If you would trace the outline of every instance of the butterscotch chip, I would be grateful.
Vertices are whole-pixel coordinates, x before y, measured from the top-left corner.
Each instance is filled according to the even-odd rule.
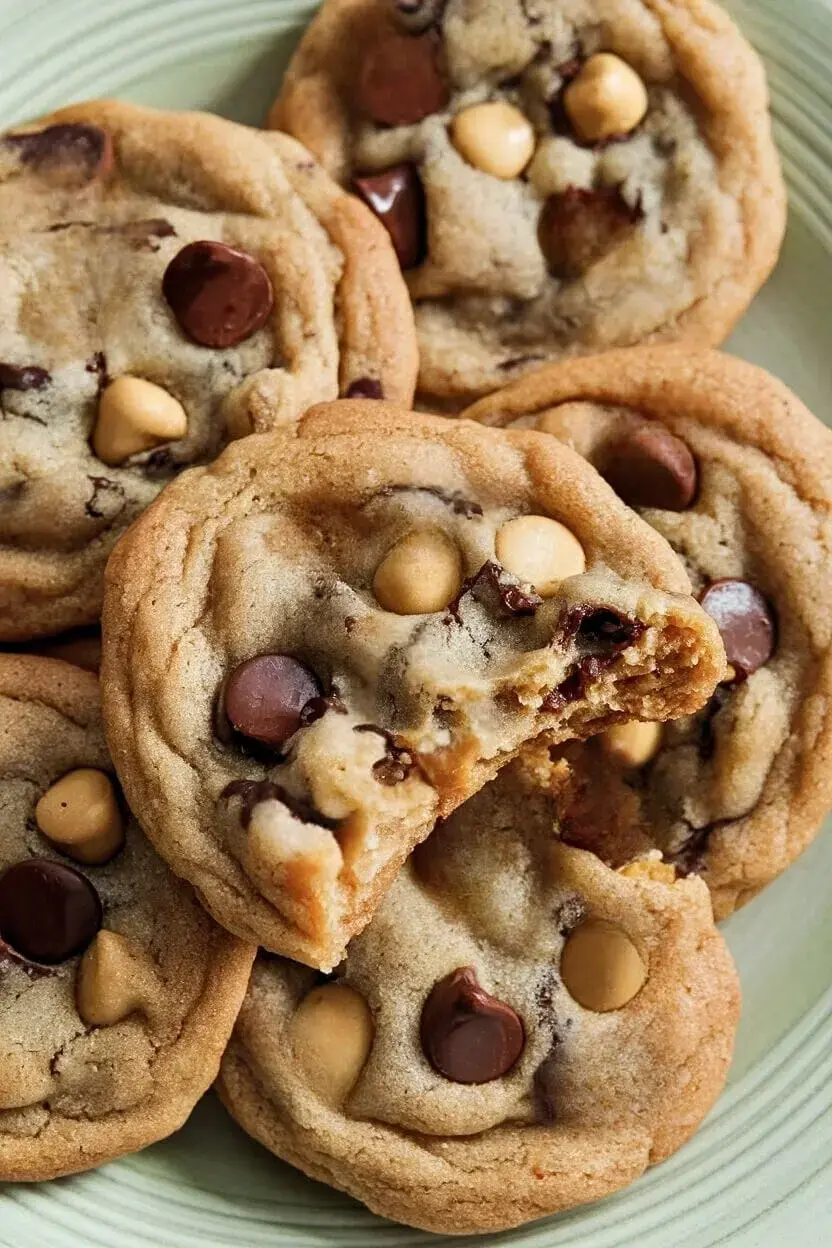
[[[584,573],[586,566],[586,558],[582,547],[572,532],[559,522],[544,516],[523,516],[505,523],[497,534],[496,545],[497,559],[504,568],[524,582],[530,583],[543,598],[551,597],[563,580]]]
[[[161,387],[137,377],[123,376],[111,383],[102,394],[93,440],[93,447],[98,458],[110,465],[118,465],[133,455],[159,445],[185,437],[187,430],[187,415],[181,403]]]
[[[529,120],[515,107],[500,100],[469,107],[456,115],[451,125],[451,135],[455,146],[470,164],[488,174],[506,180],[516,178],[527,165],[534,151],[535,141],[534,131]]]
[[[648,95],[644,82],[634,69],[618,56],[608,53],[599,53],[589,58],[564,92],[564,107],[580,139],[590,142],[595,142],[616,136],[626,135],[642,121],[648,109]]]
[[[80,768],[69,773],[51,787],[40,800],[36,808],[37,823],[44,835],[77,862],[95,864],[106,862],[120,850],[124,840],[123,822],[114,787],[108,775],[96,769]]]
[[[385,556],[376,571],[373,582],[373,590],[379,603],[385,610],[405,615],[436,612],[448,606],[458,593],[463,579],[462,558],[458,547],[439,530],[427,530],[409,534],[398,542]]]
[[[579,1004],[595,1012],[607,1012],[621,1009],[631,1001],[642,988],[647,978],[647,967],[632,941],[622,929],[601,919],[590,919],[575,929],[565,944],[561,958],[560,973],[567,991]]]
[[[360,994],[348,986],[331,983],[312,990],[300,1004],[291,1021],[289,1035],[295,1059],[319,1095],[332,1105],[340,1105],[345,1101],[355,1084],[365,1064],[373,1043],[374,1027],[371,1011]]]
[[[639,768],[645,766],[656,754],[660,747],[662,736],[662,725],[653,723],[631,722],[614,726],[605,732],[600,739],[605,751],[625,766],[631,768]]]
[[[665,884],[673,884],[676,880],[676,870],[672,864],[653,858],[646,858],[627,864],[619,869],[619,874],[632,879],[646,879]]]
[[[123,936],[111,931],[101,930],[82,958],[77,975],[76,988],[76,1003],[80,1017],[90,1026],[110,1026],[138,1011],[152,1015],[162,992],[157,969],[151,957]]]

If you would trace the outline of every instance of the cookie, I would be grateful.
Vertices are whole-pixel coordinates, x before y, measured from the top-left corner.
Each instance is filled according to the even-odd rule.
[[[717,620],[729,662],[718,690],[700,713],[664,727],[633,724],[567,754],[574,770],[565,794],[566,835],[615,864],[656,847],[682,870],[700,872],[711,890],[717,916],[724,917],[746,902],[791,864],[813,838],[832,803],[832,593],[827,572],[832,554],[832,435],[785,386],[760,369],[722,354],[663,347],[616,353],[547,369],[473,406],[469,415],[488,424],[533,426],[553,434],[584,455],[676,550],[705,609]]]
[[[118,536],[182,467],[211,460],[230,438],[294,419],[313,402],[354,393],[411,402],[416,372],[416,348],[411,307],[388,237],[370,212],[336,186],[297,142],[287,136],[263,134],[208,115],[163,113],[110,101],[79,105],[0,138],[0,499],[0,640],[27,640],[93,622],[100,613],[104,564]]]
[[[209,468],[192,470],[170,485],[121,541],[108,567],[104,622],[103,693],[108,735],[120,779],[149,836],[176,872],[191,881],[220,923],[270,949],[329,970],[339,961],[349,937],[364,926],[410,849],[446,814],[489,779],[527,739],[545,731],[557,740],[589,735],[621,717],[671,718],[700,707],[725,669],[717,627],[687,594],[687,577],[665,543],[620,502],[583,460],[550,438],[401,412],[383,402],[354,402],[316,407],[294,427],[235,443]]]
[[[9,652],[28,653],[61,660],[89,671],[97,673],[100,667],[101,655],[101,633],[98,624],[74,629],[55,637],[45,637],[30,643],[13,646],[0,646],[0,653]]]
[[[260,958],[217,1084],[221,1098],[242,1127],[282,1159],[364,1201],[375,1213],[443,1234],[499,1231],[601,1197],[623,1186],[679,1147],[692,1134],[724,1085],[738,1019],[739,990],[731,959],[712,919],[708,894],[701,881],[622,876],[589,854],[563,845],[553,836],[554,804],[533,771],[515,764],[463,806],[414,853],[365,932],[353,941],[335,977],[322,983],[313,973],[283,960]]]
[[[703,0],[325,0],[289,66],[271,121],[304,141],[333,176],[354,189],[389,229],[414,301],[421,358],[420,390],[452,405],[495,389],[546,362],[651,340],[682,340],[701,346],[717,345],[726,337],[774,266],[785,227],[786,199],[769,119],[767,88],[761,62],[725,12]]]
[[[199,905],[191,890],[165,867],[120,799],[102,733],[97,679],[89,673],[52,659],[0,655],[0,1180],[41,1180],[88,1169],[157,1141],[180,1127],[215,1075],[245,991],[255,950],[219,929]]]

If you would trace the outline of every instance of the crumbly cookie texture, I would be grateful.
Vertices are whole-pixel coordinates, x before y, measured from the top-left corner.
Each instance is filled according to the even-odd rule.
[[[636,1178],[647,1166],[668,1156],[691,1135],[723,1087],[738,1019],[740,990],[730,956],[713,923],[707,890],[699,879],[661,880],[613,872],[592,855],[560,844],[554,833],[553,764],[537,749],[468,801],[415,852],[364,933],[353,941],[335,977],[322,985],[311,972],[285,961],[260,958],[217,1084],[220,1096],[240,1125],[279,1157],[361,1199],[378,1214],[445,1234],[501,1230],[604,1196]]]
[[[164,866],[120,801],[101,727],[97,678],[58,660],[0,655],[0,1180],[40,1180],[85,1170],[155,1142],[179,1128],[213,1079],[245,991],[255,950],[220,929],[201,908],[190,889]]]
[[[451,403],[496,389],[545,362],[642,342],[681,339],[702,347],[722,342],[772,269],[785,231],[786,197],[770,123],[763,65],[726,13],[707,0],[326,0],[292,60],[270,120],[305,142],[332,175],[351,187],[374,209],[390,231],[414,301],[421,356],[420,390]]]
[[[625,507],[579,456],[539,433],[496,433],[475,425],[399,411],[381,402],[353,402],[316,407],[293,428],[235,443],[210,468],[193,470],[171,485],[121,541],[108,566],[104,624],[103,693],[109,741],[128,797],[157,848],[228,928],[273,950],[329,970],[339,960],[349,938],[365,925],[411,848],[445,815],[491,777],[528,739],[546,731],[557,741],[587,735],[623,717],[672,718],[702,706],[725,668],[717,627],[687,594],[687,578],[664,541]]]
[[[410,404],[417,368],[412,309],[388,237],[371,213],[328,178],[304,148],[287,135],[265,135],[209,115],[158,112],[112,101],[73,106],[0,139],[0,560],[0,640],[31,639],[92,622],[100,615],[104,564],[118,536],[182,467],[212,459],[230,438],[293,420],[312,403],[354,392]]]
[[[718,917],[725,917],[781,873],[814,838],[832,802],[832,598],[827,570],[832,556],[832,435],[785,386],[760,369],[719,353],[660,347],[617,353],[546,369],[473,406],[468,415],[487,424],[535,427],[553,434],[584,455],[676,550],[705,609],[715,617],[726,645],[728,667],[714,696],[700,712],[660,729],[639,725],[565,752],[573,773],[565,794],[565,835],[615,864],[656,847],[683,870],[700,872],[710,888]]]

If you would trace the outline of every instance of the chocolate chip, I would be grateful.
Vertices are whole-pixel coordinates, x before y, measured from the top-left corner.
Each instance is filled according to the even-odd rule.
[[[424,190],[416,168],[413,164],[405,163],[390,168],[380,173],[358,176],[353,181],[354,190],[380,220],[389,234],[401,268],[407,270],[418,266],[425,258],[427,243],[426,212]]]
[[[641,214],[627,205],[617,188],[606,187],[589,190],[570,186],[565,192],[549,197],[543,207],[538,226],[538,240],[550,269],[555,276],[565,280],[578,278],[632,233]]]
[[[600,465],[601,474],[626,504],[632,507],[651,507],[680,513],[692,504],[697,490],[697,468],[695,460],[686,443],[658,424],[646,423],[609,446]]]
[[[337,821],[322,814],[310,802],[292,795],[282,786],[272,781],[235,780],[229,783],[221,793],[221,798],[228,800],[239,796],[242,805],[241,822],[244,828],[249,827],[255,807],[266,801],[275,800],[281,803],[295,818],[307,824],[333,830],[339,826]]]
[[[582,604],[568,609],[561,622],[561,636],[564,644],[574,638],[591,645],[619,650],[634,644],[645,631],[645,624],[636,618],[626,616],[613,609]]]
[[[494,594],[506,613],[515,617],[533,615],[544,600],[530,587],[523,587],[495,561],[490,560],[481,567],[478,572],[464,581],[456,598],[447,608],[449,616],[459,622],[462,599],[469,594],[478,600],[487,602],[489,591]]]
[[[561,711],[564,706],[579,700],[585,696],[587,687],[606,668],[614,661],[614,656],[584,656],[576,665],[560,685],[545,696],[540,708],[549,713]]]
[[[277,751],[302,725],[302,712],[310,701],[321,696],[322,691],[316,678],[309,668],[291,656],[283,654],[268,654],[255,657],[240,664],[229,677],[224,693],[224,713],[235,730],[245,737]]]
[[[29,960],[50,965],[64,961],[83,951],[91,942],[101,926],[102,908],[97,892],[85,876],[71,867],[44,858],[33,858],[10,867],[0,877],[0,937],[18,953]]]
[[[0,363],[0,390],[9,389],[20,391],[39,390],[44,388],[51,380],[51,374],[45,369],[35,366],[19,366],[6,363]]]
[[[449,97],[448,89],[439,69],[440,41],[435,32],[416,35],[402,33],[384,25],[377,32],[370,46],[364,52],[353,96],[355,107],[378,124],[390,126],[412,125],[441,110],[447,105]]]
[[[772,610],[763,595],[753,586],[744,580],[722,579],[710,584],[700,596],[701,606],[717,623],[726,651],[728,663],[732,666],[740,679],[745,679],[771,659],[776,643],[776,626]]]
[[[308,726],[320,719],[329,709],[339,714],[347,714],[347,708],[337,691],[333,688],[329,695],[312,698],[303,708],[300,715],[300,722],[302,727]]]
[[[65,123],[50,126],[40,131],[21,134],[7,134],[3,140],[6,146],[16,150],[22,163],[51,180],[62,182],[83,182],[110,173],[114,159],[112,140],[108,132],[97,126],[84,123]]]
[[[212,348],[228,348],[245,340],[265,325],[273,308],[274,294],[270,278],[262,264],[249,254],[215,241],[197,241],[182,248],[168,265],[163,278],[163,293],[184,334],[199,345]]]
[[[381,382],[375,378],[363,377],[351,382],[344,396],[349,399],[356,398],[363,398],[373,400],[382,400],[384,396]]]
[[[369,724],[355,726],[353,732],[376,734],[385,741],[386,756],[374,764],[372,770],[374,778],[380,783],[388,787],[392,787],[406,780],[419,767],[411,751],[405,747],[400,746],[392,733],[375,725]]]
[[[666,855],[666,861],[673,865],[680,876],[685,877],[694,874],[701,874],[704,868],[711,832],[717,825],[709,825],[699,829],[691,829],[690,835],[681,848],[674,854]]]
[[[434,986],[423,1007],[420,1032],[422,1048],[427,1059],[436,1071],[452,1082],[467,1084],[481,1084],[505,1076],[518,1061],[525,1045],[524,1027],[520,1017],[510,1006],[487,993],[479,984],[474,968],[468,967],[455,970]]]

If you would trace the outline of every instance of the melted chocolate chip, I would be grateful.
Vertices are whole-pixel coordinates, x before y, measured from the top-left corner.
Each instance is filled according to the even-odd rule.
[[[0,391],[7,389],[19,391],[40,390],[47,386],[51,380],[51,374],[46,370],[37,366],[19,366],[6,363],[0,363]]]
[[[700,758],[705,762],[709,761],[713,758],[716,748],[716,737],[714,727],[714,720],[730,699],[731,695],[730,690],[719,686],[710,699],[703,711],[699,726],[698,746]]]
[[[416,167],[409,163],[403,163],[378,173],[354,177],[353,189],[384,226],[389,235],[402,271],[416,268],[424,259],[427,248],[426,208],[424,190]]]
[[[352,730],[357,733],[372,733],[384,739],[386,752],[385,757],[373,764],[372,770],[374,778],[380,783],[388,787],[393,787],[403,782],[419,767],[411,751],[398,745],[393,734],[386,730],[371,724],[362,724]]]
[[[316,697],[307,702],[300,713],[300,723],[302,727],[308,726],[324,716],[327,711],[331,710],[339,714],[347,714],[347,708],[337,691],[333,688],[329,695]]]
[[[447,609],[450,617],[459,624],[462,599],[469,594],[481,601],[490,593],[495,595],[505,612],[510,616],[517,617],[533,615],[544,600],[531,587],[526,588],[522,586],[495,561],[487,561],[477,573],[464,581],[456,598],[449,605]]]
[[[373,378],[363,377],[351,382],[344,396],[349,399],[354,398],[361,398],[373,400],[380,400],[384,398],[383,389],[380,381]]]
[[[641,637],[646,627],[643,622],[635,618],[625,616],[613,609],[585,604],[569,608],[562,619],[561,632],[564,644],[573,639],[593,645],[602,645],[607,652],[611,647],[616,652],[633,644]]]
[[[773,612],[762,593],[749,583],[741,580],[724,579],[712,582],[699,597],[703,609],[716,621],[725,647],[728,662],[734,669],[740,679],[745,679],[769,661],[776,647],[776,626]]]
[[[547,694],[542,701],[541,709],[547,712],[559,712],[564,706],[581,699],[585,696],[588,685],[599,676],[602,671],[614,662],[614,656],[584,656],[576,665],[570,673],[558,687]]]
[[[507,1004],[488,993],[479,985],[474,967],[456,969],[434,986],[423,1007],[420,1030],[421,1044],[427,1060],[436,1071],[450,1081],[466,1084],[482,1084],[504,1076],[515,1066],[525,1048],[525,1031],[519,1015]]]
[[[665,855],[666,861],[673,865],[680,876],[684,877],[694,874],[700,874],[704,869],[710,834],[717,825],[710,825],[701,829],[691,830],[691,834],[681,849],[674,854]]]
[[[537,1121],[544,1125],[549,1125],[557,1120],[557,1107],[550,1081],[549,1075],[552,1059],[551,1052],[536,1070],[533,1077],[533,1095]],[[553,1047],[557,1044],[555,1040]]]
[[[497,366],[500,371],[507,371],[541,361],[545,359],[544,355],[534,354],[527,354],[510,358],[499,363]]]
[[[105,130],[95,125],[82,123],[52,125],[40,131],[6,135],[3,140],[6,146],[17,151],[21,163],[53,181],[64,182],[84,182],[108,174],[113,165],[114,156],[111,138]]]
[[[618,188],[606,187],[590,189],[571,187],[562,193],[550,196],[543,207],[538,226],[539,243],[553,275],[567,281],[577,279],[631,234],[642,215],[642,209],[629,207]]]
[[[280,785],[272,781],[235,780],[229,783],[220,794],[222,798],[228,800],[239,796],[242,805],[241,822],[244,828],[248,829],[255,807],[266,801],[277,800],[296,818],[304,823],[334,831],[339,826],[338,822],[320,813],[310,802],[292,795]]]
[[[20,955],[31,962],[52,965],[65,961],[86,949],[100,929],[102,918],[102,906],[96,890],[86,877],[73,868],[49,859],[33,858],[9,867],[0,877],[0,938]]]

